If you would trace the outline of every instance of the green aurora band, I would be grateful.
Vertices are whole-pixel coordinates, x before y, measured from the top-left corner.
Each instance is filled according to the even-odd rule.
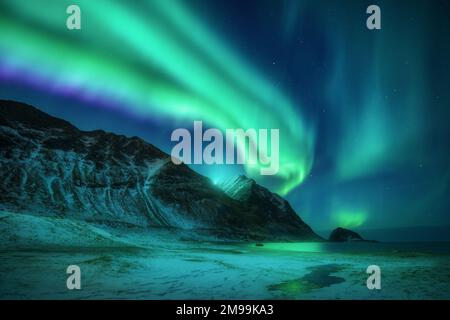
[[[301,183],[310,171],[313,162],[314,128],[306,125],[298,111],[286,96],[221,41],[219,37],[213,34],[178,1],[144,1],[137,7],[123,1],[54,1],[50,0],[28,1],[7,0],[2,4],[3,8],[0,23],[2,38],[0,45],[2,64],[17,72],[30,70],[44,80],[50,90],[69,88],[80,90],[84,95],[119,101],[138,116],[151,117],[160,114],[187,120],[204,120],[207,124],[223,130],[227,128],[280,128],[280,169],[276,177],[279,182],[276,191],[284,195]],[[76,3],[81,7],[82,31],[70,31],[65,28],[67,6]],[[247,175],[259,179],[259,165],[251,167],[246,165]]]

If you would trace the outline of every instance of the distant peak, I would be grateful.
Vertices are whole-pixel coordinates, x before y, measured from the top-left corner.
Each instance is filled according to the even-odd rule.
[[[253,188],[256,184],[256,181],[247,177],[247,176],[241,174],[241,175],[231,177],[223,182],[220,186],[224,192],[228,194],[231,197],[237,200],[244,200],[248,199],[252,192]]]
[[[242,183],[255,183],[257,182],[253,179],[249,178],[245,175],[241,174],[241,175],[236,176],[235,175],[234,180]]]

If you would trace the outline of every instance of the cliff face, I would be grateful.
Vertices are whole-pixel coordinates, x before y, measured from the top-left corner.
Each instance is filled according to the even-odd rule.
[[[210,180],[196,173],[184,165],[174,165],[167,154],[137,137],[130,138],[101,131],[83,132],[65,121],[50,116],[30,106],[15,102],[0,100],[0,209],[16,212],[26,212],[36,215],[65,217],[114,226],[136,225],[143,227],[171,227],[187,229],[206,229],[213,233],[222,233],[230,237],[249,238],[318,240],[318,236],[302,221],[285,200],[243,176],[223,188],[225,192],[213,185]]]

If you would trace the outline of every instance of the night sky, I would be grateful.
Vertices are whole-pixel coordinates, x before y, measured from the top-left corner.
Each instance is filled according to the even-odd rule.
[[[84,130],[100,129],[142,138],[169,153],[174,144],[170,139],[171,132],[179,127],[192,128],[193,120],[201,120],[210,128],[280,128],[280,171],[276,177],[261,177],[257,171],[235,165],[192,166],[217,184],[231,175],[245,173],[273,191],[285,196],[304,220],[317,230],[326,230],[338,226],[361,229],[450,225],[450,142],[450,0],[420,1],[324,1],[260,1],[205,1],[105,1],[26,1],[2,0],[0,6],[0,98],[17,100],[34,105],[55,116],[63,118]],[[82,30],[66,30],[66,11],[69,4],[79,4],[82,14]],[[366,7],[375,3],[381,8],[382,30],[366,29]]]

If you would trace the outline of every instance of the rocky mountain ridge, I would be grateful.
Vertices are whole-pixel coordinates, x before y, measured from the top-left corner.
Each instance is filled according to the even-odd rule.
[[[78,129],[66,121],[50,116],[31,106],[16,102],[0,100],[0,209],[16,212],[23,212],[41,216],[64,217],[113,226],[137,226],[145,228],[159,227],[204,230],[231,238],[303,240],[316,240],[321,239],[300,218],[283,198],[258,185],[252,180],[242,176],[230,181],[223,190],[213,185],[209,179],[198,174],[185,165],[174,165],[169,156],[157,148],[137,137],[130,138],[99,130],[86,132]]]

